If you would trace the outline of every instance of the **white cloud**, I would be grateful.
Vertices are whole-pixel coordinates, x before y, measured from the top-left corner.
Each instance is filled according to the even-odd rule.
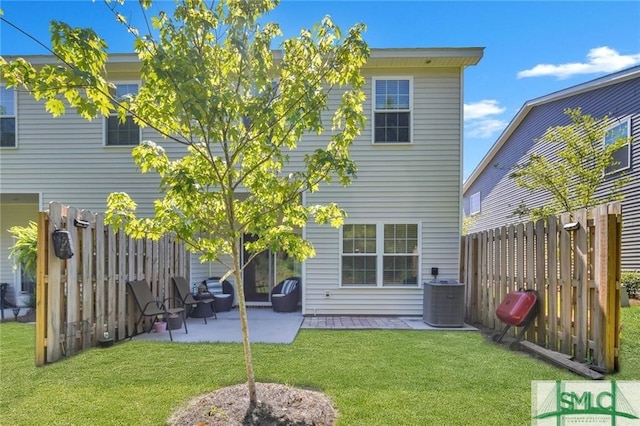
[[[490,138],[503,130],[508,123],[503,120],[491,117],[492,116],[501,114],[505,112],[506,108],[499,106],[498,101],[494,100],[481,100],[481,101],[464,105],[465,129],[465,136],[479,138]]]
[[[465,135],[469,137],[482,138],[489,138],[494,136],[501,132],[508,125],[507,121],[498,119],[481,119],[477,120],[473,120],[465,123]]]
[[[609,73],[630,67],[640,63],[640,53],[627,55],[621,55],[615,50],[606,46],[591,49],[587,55],[587,61],[582,63],[568,63],[556,65],[550,64],[539,64],[530,69],[518,72],[517,78],[548,76],[554,76],[559,79],[563,79],[580,74]]]
[[[469,104],[464,104],[464,114],[465,120],[470,120],[482,118],[487,117],[485,116],[500,114],[504,112],[505,108],[498,106],[498,101],[494,100],[483,100],[478,102]]]

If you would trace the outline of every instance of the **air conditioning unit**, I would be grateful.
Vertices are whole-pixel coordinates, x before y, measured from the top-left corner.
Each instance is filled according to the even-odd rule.
[[[465,284],[452,280],[434,280],[424,284],[423,317],[424,322],[435,327],[464,327],[465,302]]]

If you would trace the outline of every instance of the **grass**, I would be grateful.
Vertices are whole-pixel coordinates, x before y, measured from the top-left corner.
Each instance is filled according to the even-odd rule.
[[[293,345],[256,344],[252,345],[257,381],[275,382],[321,390],[330,396],[340,412],[339,425],[413,425],[436,424],[459,425],[530,425],[530,392],[532,380],[582,379],[520,353],[511,352],[487,342],[481,334],[472,332],[447,332],[360,330],[307,330],[301,330]],[[238,344],[184,344],[161,342],[124,342],[107,349],[96,348],[54,364],[38,368],[34,366],[34,326],[10,322],[0,324],[0,424],[23,425],[43,424],[52,425],[161,425],[174,409],[194,396],[245,380],[242,347]],[[609,378],[620,380],[640,380],[640,372],[635,368],[640,362],[640,307],[623,309],[622,370]]]

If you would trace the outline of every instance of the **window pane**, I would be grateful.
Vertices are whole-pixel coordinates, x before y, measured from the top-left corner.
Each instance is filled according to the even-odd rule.
[[[385,142],[389,143],[398,142],[406,143],[410,142],[409,122],[410,118],[410,112],[388,112],[386,113],[375,113],[375,142]]]
[[[0,147],[16,147],[15,130],[15,118],[0,118]]]
[[[379,110],[384,109],[389,110],[406,109],[410,109],[410,84],[409,80],[376,80],[375,89],[375,109]]]
[[[107,120],[107,145],[112,146],[121,146],[138,145],[140,140],[140,133],[139,126],[133,121],[133,117],[127,115],[125,122],[122,124],[116,116],[110,116]]]
[[[15,116],[14,103],[14,99],[15,93],[13,88],[7,88],[3,86],[0,89],[0,115],[5,116]]]
[[[409,80],[400,80],[398,81],[399,93],[405,95],[407,95],[408,97],[409,91]]]
[[[605,169],[605,174],[610,174],[620,170],[625,169],[629,167],[629,145],[627,145],[615,151],[612,155],[615,164],[610,166]]]
[[[405,127],[407,127],[408,129],[409,123],[409,113],[398,113],[397,116],[397,120],[398,126]]]
[[[343,256],[342,261],[342,285],[376,285],[376,256]]]
[[[388,80],[387,83],[387,94],[389,95],[393,95],[394,99],[398,93],[398,81],[396,80]]]
[[[412,256],[384,256],[383,261],[383,285],[417,285],[417,270],[418,258],[417,254]]]
[[[390,224],[384,226],[385,242],[384,240],[385,253],[414,254],[417,252],[417,224]]]
[[[357,225],[343,225],[343,253],[367,253],[376,254],[376,229],[375,225],[370,225],[361,224]]]
[[[408,94],[406,95],[399,95],[398,100],[398,108],[401,109],[408,109],[410,108],[409,101],[409,96]]]
[[[624,138],[628,137],[627,121],[614,126],[607,131],[605,137],[605,144],[608,145],[613,143],[619,138]]]
[[[387,128],[386,131],[386,141],[389,142],[397,142],[398,140],[398,133],[397,128]]]
[[[409,129],[407,128],[399,128],[398,131],[398,142],[409,142]]]
[[[138,85],[134,83],[132,84],[117,84],[116,87],[116,96],[118,99],[122,99],[128,96],[132,96],[137,94],[138,92]]]
[[[472,194],[470,198],[470,214],[480,213],[480,192],[475,192],[477,193]]]
[[[629,167],[629,143],[614,152],[612,156],[615,162],[612,166],[606,168],[605,174],[610,174]],[[626,139],[629,135],[629,121],[624,121],[608,129],[605,135],[604,140],[605,146],[615,143],[618,139],[622,138]]]
[[[365,224],[343,225],[343,253],[345,253],[342,257],[342,285],[371,285],[375,286],[377,281],[376,260],[376,225]],[[348,253],[357,253],[355,256]]]

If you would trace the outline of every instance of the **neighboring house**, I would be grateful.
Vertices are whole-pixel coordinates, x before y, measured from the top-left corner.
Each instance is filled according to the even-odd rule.
[[[469,233],[500,227],[522,221],[512,213],[523,202],[528,208],[543,206],[551,198],[540,190],[532,193],[525,189],[517,187],[509,175],[515,165],[527,161],[532,152],[553,157],[554,152],[549,144],[535,144],[534,140],[540,138],[548,128],[570,124],[570,120],[562,111],[567,108],[581,108],[583,113],[598,118],[609,116],[611,129],[631,137],[633,142],[616,152],[615,157],[619,163],[607,171],[604,182],[595,195],[600,197],[607,193],[613,181],[623,175],[631,178],[631,182],[623,187],[622,215],[623,219],[622,238],[622,270],[640,270],[640,65],[632,68],[615,73],[526,102],[490,150],[464,184],[463,207],[465,216],[470,218]]]
[[[305,194],[305,203],[337,202],[348,214],[345,225],[339,229],[311,224],[303,229],[304,235],[315,246],[316,256],[300,265],[280,254],[263,254],[243,274],[248,303],[269,304],[268,290],[289,274],[303,277],[302,308],[304,314],[375,314],[418,315],[422,313],[423,282],[432,279],[431,267],[439,267],[439,277],[457,278],[459,273],[462,182],[463,73],[466,67],[477,64],[483,55],[483,48],[418,48],[413,49],[373,49],[363,73],[367,80],[365,109],[368,120],[366,126],[352,147],[351,154],[358,167],[357,178],[348,188],[331,184],[312,194]],[[158,178],[150,174],[141,175],[131,159],[131,146],[144,139],[152,139],[163,145],[171,158],[180,156],[184,147],[161,140],[149,129],[140,129],[131,121],[121,124],[114,118],[86,121],[72,111],[55,119],[25,91],[2,88],[2,147],[0,151],[0,224],[0,282],[10,282],[15,292],[25,290],[19,274],[7,258],[12,241],[6,229],[15,225],[25,225],[53,201],[96,212],[105,211],[107,194],[117,191],[127,192],[136,200],[140,214],[151,214],[153,200],[158,198]],[[137,90],[139,65],[134,54],[113,55],[107,69],[109,78],[125,93]],[[196,256],[192,256],[190,283],[227,272],[217,263],[200,264]],[[306,135],[304,140],[326,144],[327,136]],[[27,57],[31,62],[41,63],[51,61],[51,57]],[[305,144],[305,148],[291,156],[300,155],[314,146]]]

